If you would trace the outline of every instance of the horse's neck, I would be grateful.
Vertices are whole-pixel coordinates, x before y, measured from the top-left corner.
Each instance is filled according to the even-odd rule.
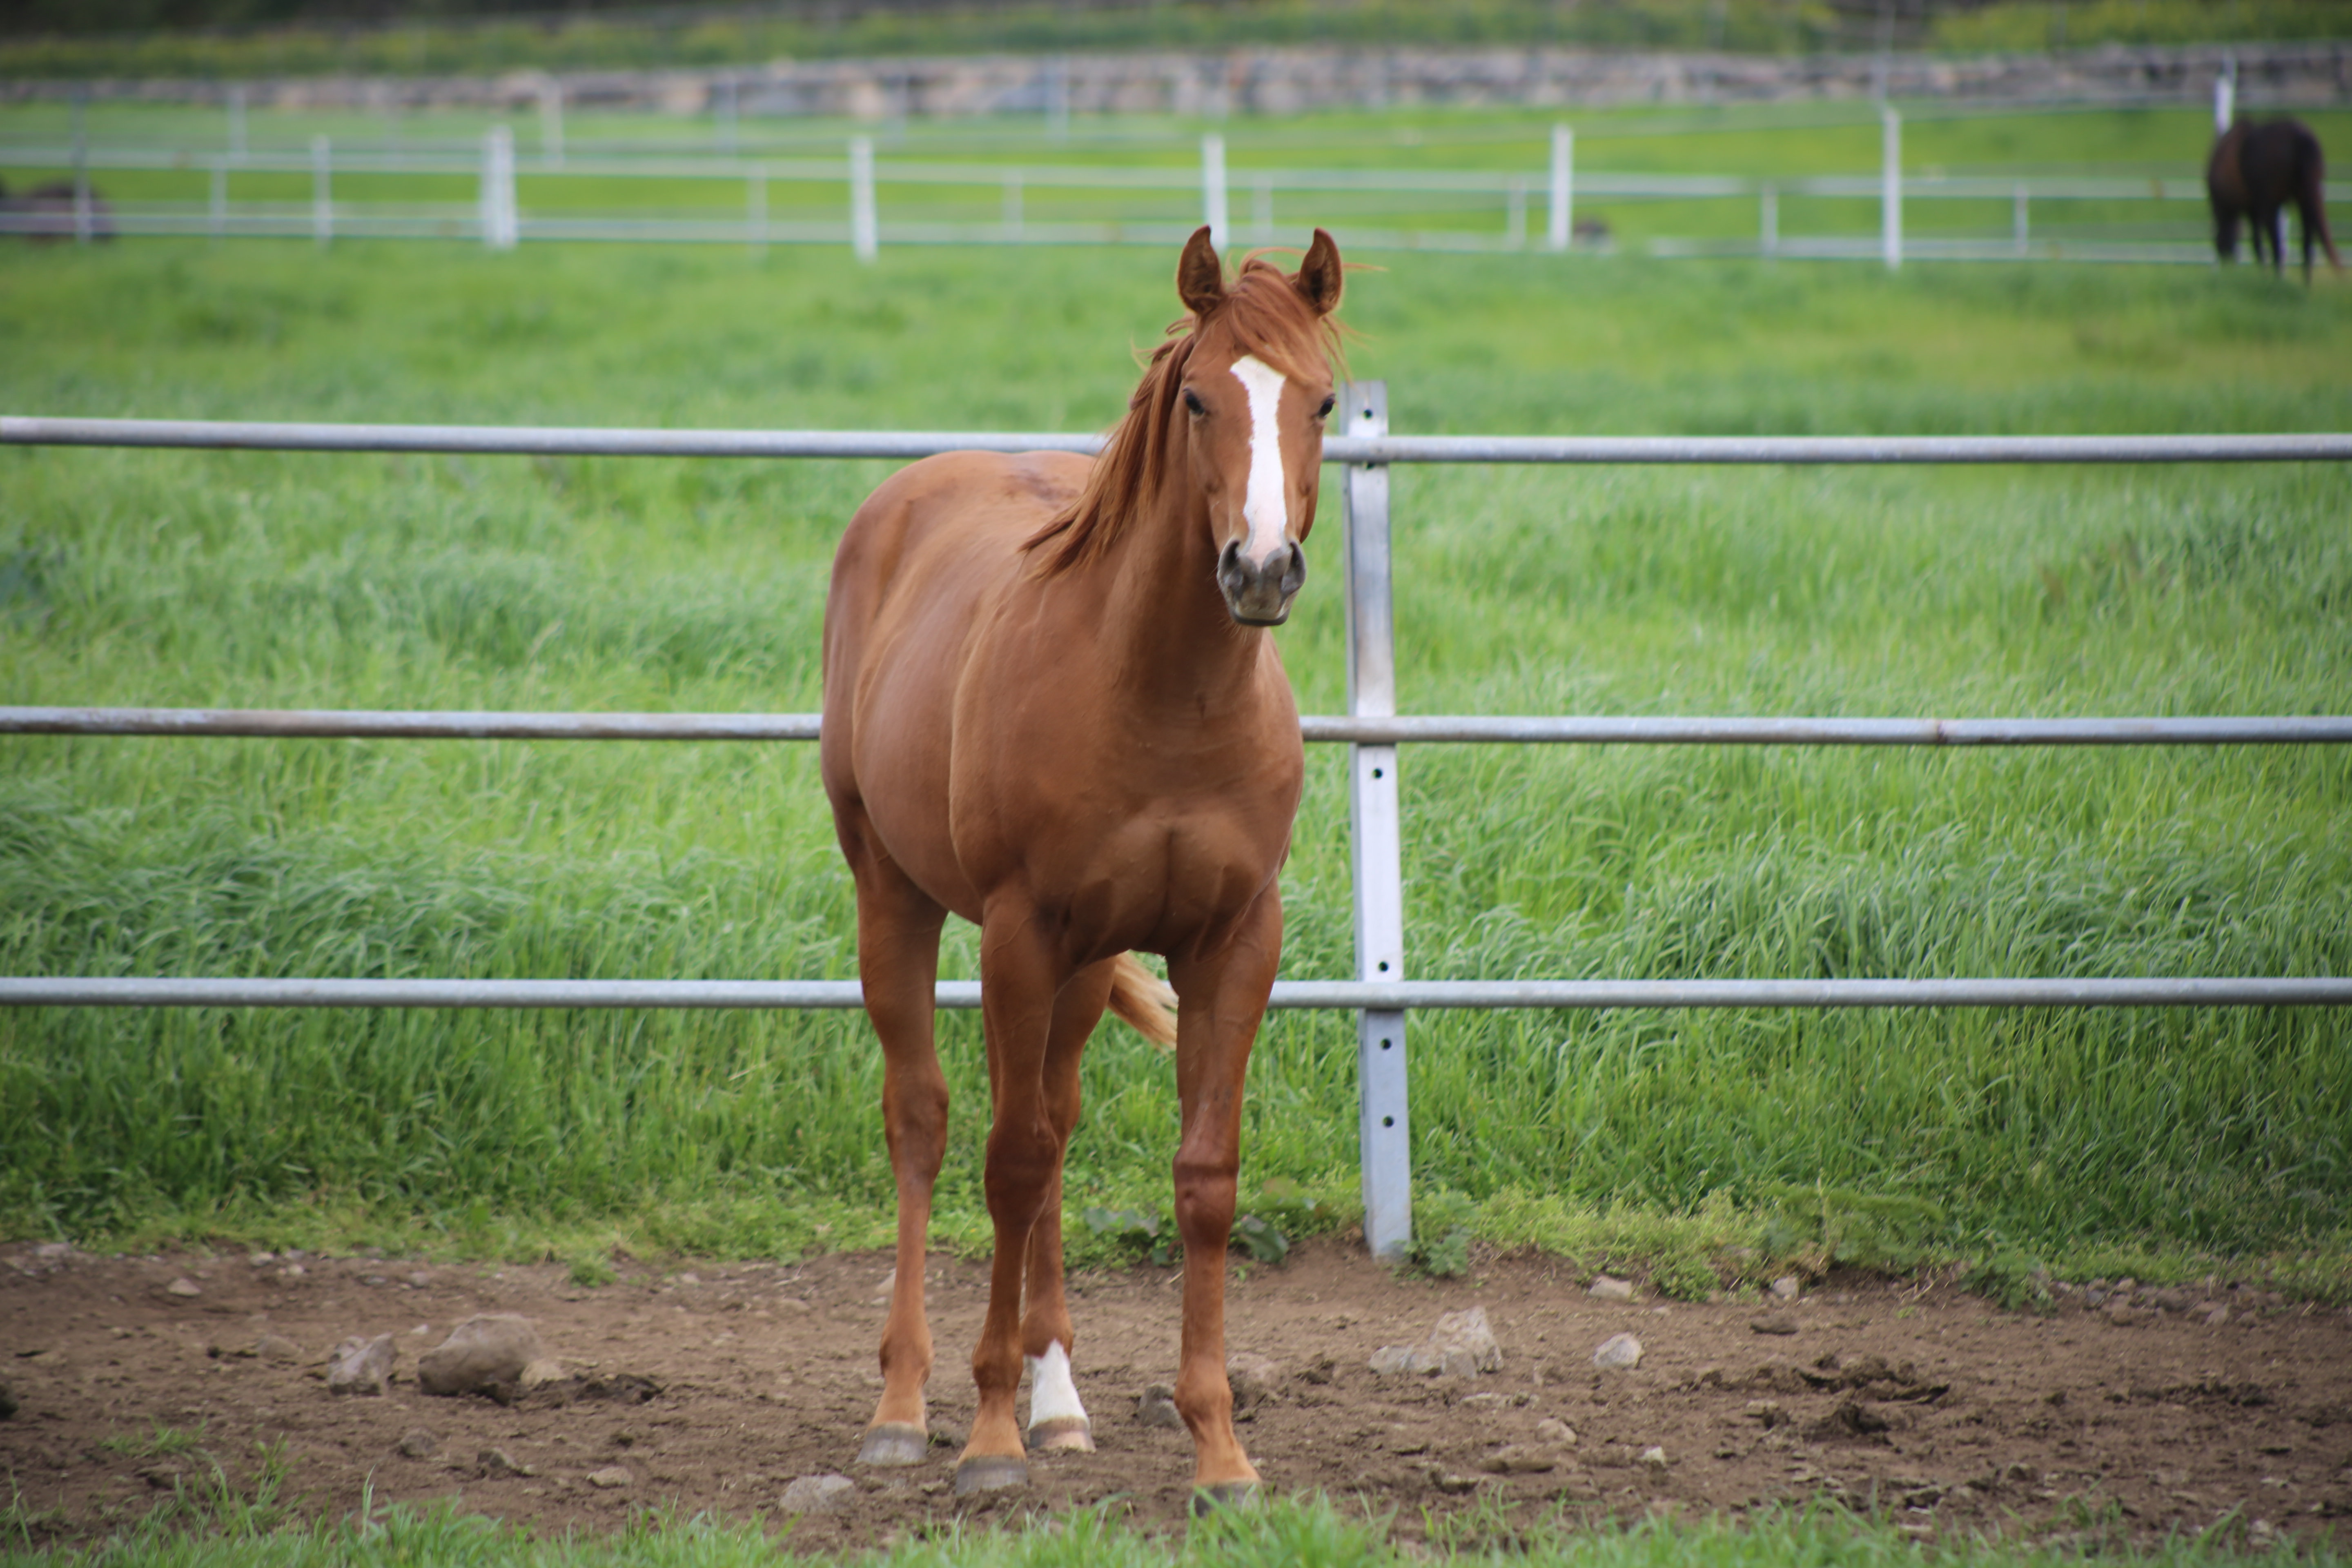
[[[1203,700],[1214,705],[1254,696],[1265,632],[1234,623],[1216,582],[1216,560],[1205,500],[1191,483],[1185,434],[1180,430],[1171,446],[1169,470],[1151,492],[1141,498],[1121,537],[1102,560],[1105,654],[1119,665],[1122,687],[1142,700],[1170,703],[1192,710]]]

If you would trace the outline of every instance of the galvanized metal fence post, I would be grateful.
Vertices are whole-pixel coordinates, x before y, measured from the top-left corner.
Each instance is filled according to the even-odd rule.
[[[1408,1246],[1412,1233],[1405,1015],[1402,1010],[1366,1010],[1359,1014],[1360,1137],[1365,1238],[1374,1257],[1395,1258]],[[1395,696],[1388,466],[1381,462],[1353,462],[1344,468],[1349,711],[1355,716],[1388,717],[1395,713]],[[1352,858],[1358,979],[1394,983],[1403,978],[1403,921],[1397,746],[1390,743],[1352,746]],[[1342,434],[1354,437],[1387,435],[1386,384],[1366,381],[1346,386]]]
[[[1202,169],[1204,222],[1212,230],[1212,243],[1222,251],[1228,242],[1229,229],[1227,186],[1223,141],[1220,134],[1204,134],[1202,142]]]
[[[1882,184],[1882,253],[1885,265],[1890,270],[1899,269],[1902,262],[1903,246],[1902,226],[1901,122],[1899,114],[1891,105],[1883,107]]]
[[[1573,132],[1567,124],[1554,124],[1551,136],[1547,242],[1549,250],[1557,253],[1569,250],[1572,237],[1573,165]]]
[[[313,235],[317,246],[323,250],[330,246],[332,238],[333,215],[331,183],[331,148],[330,137],[322,134],[314,136],[311,146],[313,173]]]
[[[480,223],[485,245],[495,250],[514,249],[519,238],[512,133],[506,125],[495,125],[486,134],[480,198]]]
[[[872,138],[862,136],[852,139],[849,145],[849,162],[851,209],[851,234],[854,256],[862,262],[873,263],[878,257],[878,216],[875,186],[874,145]]]
[[[247,157],[248,149],[247,131],[247,92],[244,85],[231,87],[228,96],[228,153],[231,157],[241,162]]]

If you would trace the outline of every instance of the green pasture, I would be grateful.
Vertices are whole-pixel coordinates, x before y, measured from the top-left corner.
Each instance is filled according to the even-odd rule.
[[[762,183],[771,223],[845,223],[847,139],[873,136],[885,177],[878,195],[883,226],[910,222],[999,223],[1006,209],[1000,185],[909,184],[889,177],[893,163],[1038,170],[1063,167],[1158,170],[1180,178],[1172,188],[1065,188],[1027,179],[1018,197],[1024,222],[1180,224],[1198,220],[1201,132],[1213,128],[1225,139],[1233,225],[1244,244],[1262,240],[1255,190],[1260,175],[1305,171],[1519,174],[1528,181],[1526,225],[1541,244],[1552,124],[1562,120],[1576,130],[1577,216],[1601,220],[1621,247],[1639,249],[1656,238],[1753,239],[1759,222],[1756,197],[1637,199],[1597,194],[1591,183],[1609,174],[1695,174],[1789,181],[1828,175],[1874,177],[1882,159],[1880,121],[1867,104],[1798,105],[1558,111],[1429,110],[1198,123],[1159,118],[1079,121],[1061,138],[1034,118],[884,123],[745,119],[730,131],[705,118],[578,113],[566,116],[562,143],[572,160],[653,152],[775,161],[780,174]],[[1902,162],[1913,185],[1904,217],[1911,237],[2007,238],[2012,221],[2009,198],[1943,199],[1925,194],[1942,176],[2023,180],[2075,175],[2195,182],[2211,140],[2210,115],[2201,108],[1993,112],[1924,103],[1906,106]],[[529,216],[745,220],[751,196],[744,175],[646,177],[550,169],[539,116],[508,115],[518,153],[518,205]],[[181,167],[98,171],[96,184],[110,200],[204,212],[212,189],[209,162],[227,149],[227,118],[215,109],[97,102],[86,113],[92,145],[185,153]],[[1311,219],[1347,236],[1351,227],[1503,241],[1507,201],[1499,192],[1276,191],[1274,235],[1288,238]],[[325,135],[346,154],[430,148],[474,154],[493,117],[462,112],[393,115],[254,110],[247,117],[247,146],[307,158],[312,137]],[[2041,238],[2203,240],[2210,227],[2201,200],[2114,197],[2036,200],[2031,227]],[[61,103],[0,106],[0,178],[17,187],[67,177],[73,111]],[[434,204],[464,217],[478,196],[478,175],[378,174],[339,167],[333,198],[354,212]],[[1875,235],[1882,220],[1877,198],[1781,195],[1778,226],[1783,237]],[[232,168],[225,190],[232,205],[270,203],[307,216],[314,188],[307,163],[294,170]],[[2352,145],[2352,112],[2305,114],[2325,142]],[[797,165],[812,159],[837,163],[841,176],[812,178]]]
[[[1428,1516],[1425,1542],[1394,1539],[1392,1511],[1317,1499],[1278,1500],[1197,1521],[1181,1537],[1163,1538],[1129,1525],[1115,1503],[993,1527],[943,1526],[841,1561],[868,1568],[1150,1568],[1174,1563],[1213,1563],[1226,1568],[1385,1568],[1405,1564],[1520,1563],[1528,1568],[1906,1568],[1924,1560],[1921,1547],[1892,1522],[1863,1520],[1830,1505],[1745,1521],[1650,1522],[1600,1530],[1567,1516],[1530,1526],[1498,1515]],[[22,1552],[33,1537],[14,1538],[0,1510],[0,1558],[90,1568],[402,1568],[414,1563],[516,1564],[530,1568],[770,1568],[792,1544],[788,1521],[780,1540],[760,1521],[731,1522],[643,1512],[613,1535],[542,1538],[447,1507],[383,1510],[370,1516],[301,1527],[282,1524],[279,1510],[233,1496],[213,1534],[146,1527],[94,1548]],[[2064,1568],[2093,1553],[2123,1568],[2201,1568],[2255,1560],[2242,1519],[2152,1549],[2133,1549],[2113,1516],[2086,1510],[2082,1527],[2043,1545],[1960,1540],[1937,1544],[1932,1560],[1959,1568]],[[2312,1568],[2343,1568],[2344,1552],[2329,1542],[2294,1555]]]
[[[1654,1267],[1693,1293],[1795,1258],[2169,1273],[2241,1267],[2340,1292],[2352,1231],[2352,1034],[2324,1010],[1419,1015],[1412,1023],[1416,1173],[1431,1213],[1498,1243]],[[1402,469],[1395,479],[1402,704],[1407,711],[2002,715],[2343,712],[2352,709],[2352,480],[2333,467],[2039,469]],[[1422,977],[2352,973],[2352,758],[2335,748],[1967,752],[1426,748],[1404,754],[1410,973]],[[0,700],[14,703],[714,710],[814,710],[822,595],[834,539],[886,464],[313,456],[0,450]],[[761,1256],[876,1242],[890,1219],[875,1047],[857,1014],[44,1010],[0,1013],[0,1234],[589,1256],[615,1246]],[[0,408],[53,415],[1083,431],[1109,424],[1173,306],[1170,257],[1138,251],[888,250],[869,268],[832,251],[188,244],[0,251]],[[849,889],[806,746],[289,741],[0,739],[0,973],[844,978],[855,973]],[[1625,258],[1390,257],[1350,280],[1354,373],[1387,378],[1400,431],[2011,432],[2352,428],[2352,295],[2237,270],[1642,264]],[[1244,1203],[1297,1227],[1356,1203],[1352,1019],[1288,1013],[1266,1026],[1252,1075]],[[1070,1207],[1161,1205],[1177,1123],[1170,1063],[1115,1025],[1090,1052]],[[1317,747],[1286,889],[1290,977],[1351,972],[1343,757]],[[952,1246],[984,1246],[977,1022],[942,1023],[957,1115],[940,1227]],[[1284,654],[1309,712],[1342,706],[1337,528],[1323,527]],[[944,972],[973,973],[971,931],[956,929]]]

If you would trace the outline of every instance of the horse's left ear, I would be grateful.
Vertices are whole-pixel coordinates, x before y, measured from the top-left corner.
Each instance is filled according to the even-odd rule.
[[[1337,245],[1327,231],[1318,226],[1298,273],[1294,277],[1294,286],[1318,315],[1328,315],[1339,303],[1343,287],[1343,268]]]

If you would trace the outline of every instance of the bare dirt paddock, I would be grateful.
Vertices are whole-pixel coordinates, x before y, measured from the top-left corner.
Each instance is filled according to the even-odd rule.
[[[2253,1541],[2339,1533],[2352,1509],[2352,1313],[2221,1286],[2088,1308],[2077,1291],[2051,1317],[2005,1312],[1945,1286],[1832,1279],[1790,1306],[1594,1300],[1568,1263],[1547,1258],[1486,1259],[1468,1280],[1400,1279],[1345,1243],[1327,1239],[1234,1279],[1231,1347],[1273,1363],[1271,1384],[1241,1430],[1270,1488],[1361,1498],[1414,1535],[1426,1510],[1528,1519],[1561,1508],[1600,1521],[1654,1510],[1724,1511],[1828,1497],[1887,1514],[1920,1538],[1963,1533],[2153,1538],[2222,1524]],[[801,1515],[788,1540],[795,1551],[864,1546],[950,1518],[986,1521],[1116,1499],[1138,1525],[1179,1527],[1189,1503],[1190,1444],[1182,1431],[1138,1422],[1138,1394],[1174,1373],[1178,1298],[1168,1271],[1145,1268],[1077,1278],[1078,1382],[1095,1418],[1097,1453],[1039,1457],[1027,1489],[959,1501],[947,1482],[973,1395],[965,1362],[984,1302],[979,1265],[934,1262],[933,1463],[909,1471],[858,1472],[852,1462],[873,1399],[887,1257],[838,1255],[794,1266],[684,1264],[578,1289],[558,1267],[484,1268],[364,1258],[210,1257],[108,1258],[22,1244],[0,1247],[0,1377],[18,1408],[0,1424],[0,1481],[53,1537],[84,1539],[132,1521],[221,1467],[247,1487],[276,1442],[300,1515],[342,1517],[362,1503],[443,1499],[543,1531],[612,1526],[648,1505],[780,1521],[779,1497],[793,1479],[840,1472],[856,1482],[836,1512]],[[469,1314],[525,1313],[570,1376],[499,1402],[490,1397],[425,1398],[413,1381],[416,1357]],[[1375,1350],[1423,1337],[1442,1310],[1483,1306],[1503,1351],[1501,1371],[1471,1378],[1374,1374]],[[385,1397],[331,1397],[321,1363],[344,1336],[391,1332],[401,1348],[398,1376]],[[1637,1370],[1596,1373],[1594,1348],[1628,1331],[1645,1347]]]

